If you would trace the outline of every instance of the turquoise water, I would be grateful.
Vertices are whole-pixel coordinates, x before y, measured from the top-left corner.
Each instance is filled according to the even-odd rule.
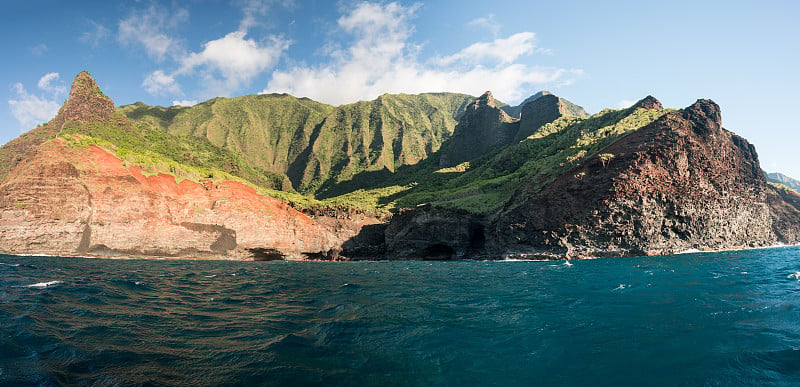
[[[661,257],[605,259],[565,262],[260,262],[117,260],[47,257],[0,257],[0,385],[148,385],[516,385],[797,385],[800,378],[800,247],[690,254]]]

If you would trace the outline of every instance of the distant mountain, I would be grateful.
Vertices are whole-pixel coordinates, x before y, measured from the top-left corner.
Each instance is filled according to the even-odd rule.
[[[158,107],[138,103],[116,108],[86,71],[73,80],[70,96],[55,118],[0,148],[0,252],[19,254],[204,257],[231,259],[298,259],[387,258],[391,259],[514,258],[571,258],[668,253],[690,249],[738,248],[800,242],[800,193],[768,184],[752,144],[721,127],[719,106],[704,99],[682,110],[666,109],[650,95],[627,109],[602,111],[589,117],[578,105],[543,91],[516,107],[507,107],[488,92],[479,97],[450,93],[382,95],[374,100],[335,106],[282,94],[213,99],[191,107]]]
[[[779,184],[782,184],[796,191],[796,192],[800,192],[800,181],[787,176],[780,173],[767,173],[767,177],[768,181]]]
[[[511,107],[513,106],[506,105],[500,106],[510,117],[519,119],[521,116],[523,107],[527,104],[545,96],[553,96],[558,98],[559,109],[562,114],[580,118],[585,118],[589,116],[583,108],[565,99],[555,96],[550,91],[541,91],[527,98],[521,104]]]

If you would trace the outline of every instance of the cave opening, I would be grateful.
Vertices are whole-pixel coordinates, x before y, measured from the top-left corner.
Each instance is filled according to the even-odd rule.
[[[453,248],[447,245],[441,244],[435,244],[430,246],[425,249],[425,253],[424,260],[451,260],[455,252]]]

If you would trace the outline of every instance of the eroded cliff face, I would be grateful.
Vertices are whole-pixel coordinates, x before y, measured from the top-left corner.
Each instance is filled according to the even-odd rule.
[[[177,182],[173,176],[164,174],[150,175],[139,167],[127,165],[114,155],[96,146],[72,147],[65,139],[57,138],[41,145],[33,154],[14,170],[0,187],[0,252],[17,254],[95,255],[100,256],[143,256],[240,259],[338,259],[342,244],[360,232],[363,226],[378,223],[377,219],[361,214],[351,214],[347,217],[308,216],[275,199],[258,194],[252,187],[235,181],[197,182],[186,180]]]
[[[582,164],[559,177],[539,192],[532,193],[523,186],[515,195],[492,226],[492,249],[509,256],[566,258],[673,253],[690,249],[718,249],[766,246],[782,243],[797,243],[797,222],[788,218],[798,211],[790,206],[777,211],[783,200],[776,199],[761,170],[754,147],[742,138],[722,128],[719,106],[708,100],[698,100],[695,104],[681,111],[669,113],[653,123],[622,138]],[[654,108],[661,106],[650,101]]]
[[[391,259],[413,259],[436,260],[466,259],[481,253],[485,245],[484,219],[463,211],[435,208],[429,205],[403,210],[394,216],[385,231],[385,238],[386,258]]]
[[[512,142],[519,127],[518,121],[508,116],[502,109],[498,108],[491,92],[488,91],[467,107],[454,130],[452,137],[443,144],[439,163],[440,167],[450,167],[485,154],[490,151],[495,150]]]
[[[401,210],[389,222],[345,206],[303,213],[233,178],[197,179],[210,173],[195,174],[146,162],[133,164],[116,157],[132,151],[93,137],[90,130],[110,130],[121,147],[129,143],[137,128],[121,115],[85,71],[74,80],[70,97],[52,121],[30,132],[28,138],[0,147],[0,253],[72,255],[244,259],[356,259],[563,258],[663,254],[693,249],[724,249],[800,243],[800,195],[768,185],[753,145],[722,127],[719,106],[704,99],[681,111],[659,112],[660,118],[621,137],[597,153],[577,159],[571,170],[558,169],[544,181],[539,174],[518,175],[513,196],[499,211],[479,216],[464,210],[447,209],[428,204]],[[454,135],[440,151],[442,166],[476,158],[525,138],[529,131],[564,115],[581,114],[582,109],[548,94],[525,105],[518,121],[497,107],[490,92],[467,107]],[[647,96],[633,108],[664,110],[655,98]],[[171,174],[149,172],[138,165],[145,165]],[[175,178],[183,173],[195,180]]]

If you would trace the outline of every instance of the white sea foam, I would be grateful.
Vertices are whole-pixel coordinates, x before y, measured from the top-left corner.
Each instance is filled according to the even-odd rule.
[[[18,264],[12,264],[0,262],[0,265],[5,265],[14,267],[18,267],[21,265],[17,263]]]
[[[632,285],[626,284],[619,284],[619,286],[612,290],[623,290],[630,287]]]
[[[45,288],[62,283],[64,281],[60,281],[56,280],[57,281],[42,282],[29,285],[27,285],[27,287],[32,288]]]
[[[210,275],[204,275],[205,278],[213,278],[217,276],[214,274]]]
[[[569,260],[565,260],[564,263],[564,265],[569,267],[573,266],[572,262],[571,264]]]

